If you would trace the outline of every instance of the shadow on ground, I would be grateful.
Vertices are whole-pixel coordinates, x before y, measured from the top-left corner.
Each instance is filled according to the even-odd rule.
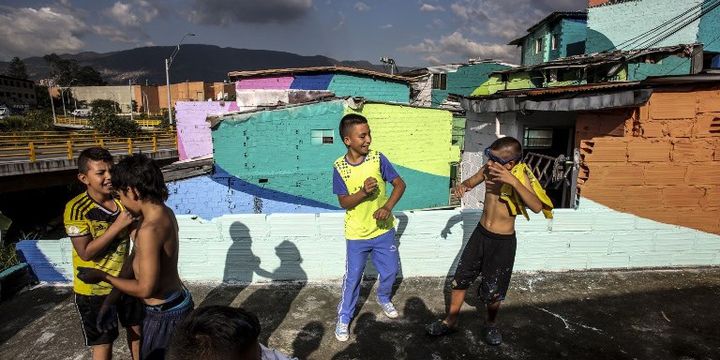
[[[505,341],[500,347],[488,347],[479,338],[484,312],[475,308],[473,288],[469,292],[459,331],[445,338],[431,338],[425,335],[423,325],[444,314],[443,278],[406,278],[398,289],[394,301],[402,314],[399,320],[386,319],[377,305],[371,301],[366,302],[351,325],[351,339],[345,343],[336,342],[333,334],[340,283],[252,285],[243,290],[232,304],[245,307],[257,313],[271,332],[266,333],[268,344],[286,353],[309,359],[476,359],[717,359],[720,347],[720,313],[716,310],[720,296],[720,268],[678,271],[540,273],[515,276],[506,302],[499,317]],[[0,304],[3,323],[0,332],[7,340],[0,347],[0,358],[55,359],[90,359],[89,352],[82,347],[82,337],[71,297],[58,298],[53,289],[42,288],[21,294],[14,299]],[[213,287],[192,284],[189,289],[200,298]],[[118,358],[127,358],[126,347],[122,344],[115,349]],[[31,320],[15,322],[16,315]],[[364,287],[372,287],[374,282],[365,282]]]

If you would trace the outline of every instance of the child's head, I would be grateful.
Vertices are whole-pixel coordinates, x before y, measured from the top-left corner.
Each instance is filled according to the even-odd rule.
[[[367,119],[361,115],[357,114],[348,114],[343,117],[340,122],[339,131],[344,143],[349,150],[353,150],[362,155],[366,155],[369,151],[369,147],[371,143],[371,134]]]
[[[217,359],[238,360],[253,360],[260,359],[261,355],[258,340],[261,328],[258,320],[255,315],[240,308],[213,305],[202,307],[195,310],[177,327],[170,344],[167,358],[171,360],[213,360]]]
[[[89,189],[91,189],[97,193],[108,196],[111,195],[112,188],[110,171],[113,165],[113,158],[109,151],[100,147],[92,147],[86,149],[81,152],[78,158],[78,179]]]
[[[503,166],[511,170],[520,160],[522,157],[522,147],[519,141],[512,137],[504,137],[496,140],[487,148],[485,150],[484,154],[488,159],[488,163],[492,162]]]
[[[111,169],[113,189],[116,189],[124,206],[132,213],[138,213],[141,202],[145,201],[149,202],[162,203],[168,198],[168,190],[162,173],[156,162],[143,154],[135,154],[123,159]]]

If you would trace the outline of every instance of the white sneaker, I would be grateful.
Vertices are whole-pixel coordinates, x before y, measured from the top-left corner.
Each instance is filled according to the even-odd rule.
[[[343,342],[348,340],[349,338],[349,324],[341,323],[343,322],[338,321],[336,325],[335,334],[336,339],[339,341]]]
[[[378,303],[381,307],[385,315],[389,318],[394,319],[398,317],[399,313],[391,302],[384,303],[380,303],[378,300]]]

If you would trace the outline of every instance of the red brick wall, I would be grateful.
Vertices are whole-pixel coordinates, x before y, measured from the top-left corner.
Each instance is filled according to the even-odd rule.
[[[720,234],[720,87],[698,91],[656,91],[645,106],[636,109],[598,113],[583,113],[578,115],[576,137],[582,156],[583,162],[579,185],[582,196],[615,209],[655,220]]]

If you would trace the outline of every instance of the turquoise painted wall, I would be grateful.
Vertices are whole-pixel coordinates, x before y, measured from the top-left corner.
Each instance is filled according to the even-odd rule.
[[[657,76],[676,75],[689,74],[691,69],[691,62],[689,58],[671,55],[664,58],[659,62],[654,64],[646,63],[631,63],[627,65],[629,81],[640,81],[650,76]]]
[[[334,92],[339,97],[354,96],[359,96],[376,101],[393,102],[408,104],[410,100],[410,89],[409,84],[382,80],[363,77],[351,76],[340,74],[335,74],[331,80],[327,90]]]
[[[472,64],[461,66],[457,71],[447,73],[447,90],[433,89],[431,93],[431,106],[436,107],[446,100],[449,94],[458,94],[468,96],[479,86],[483,83],[488,80],[489,76],[492,72],[506,69],[510,67],[505,65],[489,63]]]
[[[337,199],[332,193],[331,183],[332,175],[332,163],[346,150],[339,138],[337,124],[344,111],[344,101],[338,100],[276,110],[259,112],[226,118],[212,133],[215,164],[230,174],[248,182],[257,184],[265,188],[293,195],[314,194],[313,199],[329,205],[337,205]],[[333,144],[315,145],[311,144],[311,133],[313,129],[324,129],[332,131],[336,140]],[[268,179],[267,183],[261,183],[259,179]]]
[[[562,19],[560,27],[561,34],[559,46],[556,54],[552,54],[552,59],[555,59],[569,56],[583,54],[585,49],[585,42],[587,38],[587,24],[585,20],[571,19]]]
[[[584,51],[584,42],[587,36],[586,29],[586,21],[577,19],[561,19],[563,20],[555,22],[551,27],[548,23],[543,25],[531,33],[525,38],[522,51],[523,55],[522,61],[522,65],[533,65],[573,55],[582,54]],[[543,49],[539,53],[535,54],[535,39],[542,37],[543,41]],[[558,40],[557,49],[552,50],[552,37],[554,34],[558,35]]]
[[[717,7],[703,16],[700,20],[699,29],[698,42],[703,43],[705,52],[720,52],[720,7]],[[705,1],[703,8],[706,8],[710,1]]]
[[[652,29],[679,15],[686,13],[694,6],[702,4],[703,0],[639,0],[617,3],[617,4],[588,8],[588,14],[586,54],[594,53],[616,48],[620,44]],[[681,44],[690,44],[698,41],[698,32],[700,21],[695,21],[652,47],[660,47]],[[709,33],[700,37],[707,40],[706,36],[717,37],[717,12],[712,12],[715,16],[704,19],[712,25],[706,25],[708,29],[716,29],[714,33]],[[620,49],[637,49],[637,45],[624,46]]]
[[[339,121],[348,110],[343,99],[268,111],[227,116],[212,132],[216,168],[243,182],[242,186],[231,187],[237,192],[247,188],[257,193],[260,187],[259,197],[277,201],[285,201],[306,207],[327,208],[338,206],[337,197],[332,192],[332,163],[347,151],[337,130]],[[377,104],[365,104],[362,112],[368,119],[373,130],[373,147],[385,154],[408,185],[405,195],[395,208],[399,210],[446,206],[449,199],[449,171],[452,160],[451,141],[452,126],[450,112],[443,110],[417,108],[399,105]],[[334,144],[312,144],[312,130],[327,130],[334,135]],[[406,150],[422,144],[427,154],[417,150],[408,158]]]

